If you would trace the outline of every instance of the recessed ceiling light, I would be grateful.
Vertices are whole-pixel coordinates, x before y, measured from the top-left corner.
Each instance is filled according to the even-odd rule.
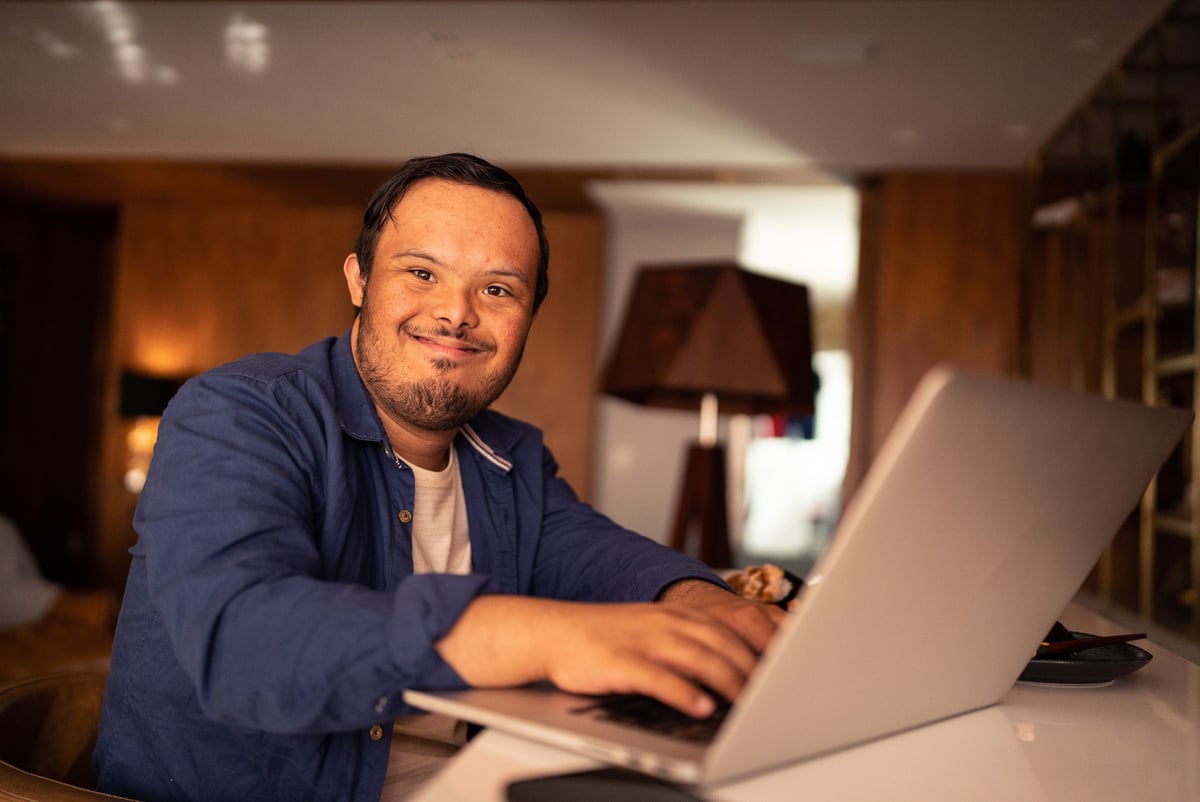
[[[51,31],[44,29],[40,29],[35,32],[34,37],[48,55],[55,59],[62,60],[72,59],[79,55],[79,48],[63,40]]]
[[[110,135],[119,136],[123,135],[129,131],[131,126],[127,118],[117,115],[105,115],[100,118],[100,121]]]
[[[451,31],[425,31],[420,34],[418,38],[419,42],[426,45],[436,45],[443,46],[455,44],[461,41],[461,37],[458,33]]]
[[[271,51],[268,39],[269,32],[266,25],[248,18],[240,11],[236,11],[224,29],[225,53],[226,61],[233,69],[250,74],[258,74],[263,72],[269,67]]]
[[[1101,43],[1101,39],[1100,35],[1094,32],[1084,32],[1068,40],[1067,47],[1073,52],[1080,55],[1090,55],[1095,53],[1099,50]]]
[[[841,65],[864,64],[877,60],[879,53],[878,43],[870,36],[847,34],[845,35],[806,35],[795,37],[791,40],[790,53],[795,60],[807,64]]]
[[[110,46],[111,54],[120,77],[129,84],[143,84],[151,82],[161,85],[172,85],[178,82],[179,74],[172,66],[152,62],[146,50],[137,38],[137,20],[126,4],[115,0],[97,0],[79,7],[82,14],[99,27]]]
[[[1005,135],[1011,139],[1018,140],[1026,140],[1030,135],[1030,128],[1027,123],[1019,122],[1007,124],[1004,128]]]
[[[475,61],[475,54],[470,50],[463,48],[446,48],[438,51],[435,56],[436,61],[458,67],[467,66]]]

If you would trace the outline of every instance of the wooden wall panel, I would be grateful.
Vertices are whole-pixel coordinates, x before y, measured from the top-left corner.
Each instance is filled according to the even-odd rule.
[[[361,223],[361,210],[351,206],[310,207],[275,204],[154,204],[137,202],[124,207],[115,311],[118,326],[114,350],[118,364],[171,375],[193,374],[253,351],[296,351],[321,336],[341,333],[352,323],[353,313],[342,272],[342,261],[351,250]]]
[[[981,372],[1013,375],[1019,367],[1023,177],[1010,172],[916,173],[885,174],[863,185],[862,244],[852,339],[855,359],[854,424],[846,487],[848,499],[922,375],[935,364],[946,363]]]
[[[544,215],[551,252],[549,292],[534,322],[521,366],[512,384],[494,406],[502,412],[534,423],[544,430],[546,442],[560,464],[560,471],[585,501],[591,498],[593,440],[600,308],[604,275],[604,225],[597,213],[573,212],[550,212]]]
[[[1103,261],[1105,244],[1102,229],[1081,226],[1070,228],[1035,232],[1031,239],[1028,301],[1029,377],[1035,381],[1095,393],[1101,392],[1101,345],[1104,336],[1102,291],[1105,285],[1099,266]]]

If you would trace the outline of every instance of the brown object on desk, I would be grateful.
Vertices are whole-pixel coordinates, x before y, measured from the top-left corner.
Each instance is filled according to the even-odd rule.
[[[778,566],[769,563],[748,567],[725,578],[728,583],[738,595],[753,601],[789,607],[795,602],[795,596],[802,584],[802,580],[789,574]]]

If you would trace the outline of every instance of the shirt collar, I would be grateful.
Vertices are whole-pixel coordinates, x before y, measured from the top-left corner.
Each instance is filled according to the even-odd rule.
[[[351,347],[351,328],[335,341],[331,356],[331,368],[335,386],[337,410],[343,431],[350,436],[363,441],[386,442],[386,436],[382,423],[379,419],[372,400],[363,383],[354,360]]]

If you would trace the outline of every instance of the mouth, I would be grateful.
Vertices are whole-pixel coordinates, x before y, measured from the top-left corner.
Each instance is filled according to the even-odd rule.
[[[410,332],[409,336],[441,359],[459,359],[488,354],[495,350],[485,344],[466,337],[458,337],[442,334],[422,334]]]

